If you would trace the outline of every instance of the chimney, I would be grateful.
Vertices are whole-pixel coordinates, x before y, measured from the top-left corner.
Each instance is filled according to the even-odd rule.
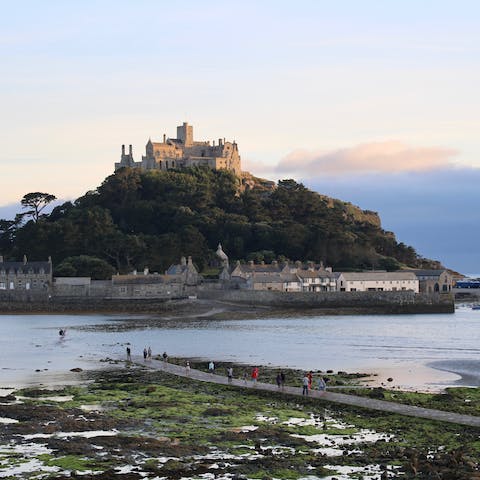
[[[220,137],[218,142],[219,144],[219,146],[222,146],[222,140]]]
[[[122,145],[122,156],[126,155],[125,154],[125,145]]]
[[[26,265],[27,263],[27,257],[25,254],[23,257],[23,264]]]
[[[215,140],[213,140],[212,145],[214,148],[215,146]]]
[[[133,154],[132,145],[129,145],[129,156],[132,156]]]
[[[163,143],[166,143],[166,134],[163,134]]]

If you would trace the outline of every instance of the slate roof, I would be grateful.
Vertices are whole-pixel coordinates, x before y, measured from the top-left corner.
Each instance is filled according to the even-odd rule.
[[[418,276],[422,276],[439,277],[444,271],[445,273],[445,269],[438,269],[432,270],[434,269],[427,270],[429,269],[425,269],[423,270],[409,270],[407,271],[412,272]]]
[[[142,284],[142,285],[149,284],[157,284],[170,283],[173,281],[180,281],[179,277],[167,275],[153,274],[146,275],[140,274],[136,275],[130,274],[128,275],[116,275],[112,276],[112,283],[116,285],[124,285],[133,284],[137,285]]]
[[[327,271],[323,271],[315,270],[316,271],[308,270],[297,270],[296,274],[301,278],[333,278],[333,274]]]
[[[299,282],[298,278],[295,274],[265,273],[255,274],[251,279],[251,283],[278,283],[295,282]]]
[[[12,270],[13,270],[15,274],[28,274],[30,270],[35,274],[40,274],[40,270],[44,269],[43,270],[44,274],[51,274],[51,263],[47,261],[29,262],[26,263],[22,262],[4,261],[6,262],[0,262],[0,271],[1,273],[4,269],[7,274]]]
[[[370,280],[379,281],[402,280],[417,280],[415,273],[406,271],[386,272],[379,272],[369,271],[367,272],[342,272],[341,275],[343,275],[344,279],[350,281],[366,281]]]

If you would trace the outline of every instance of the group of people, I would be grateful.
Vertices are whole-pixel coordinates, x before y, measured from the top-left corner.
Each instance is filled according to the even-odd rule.
[[[309,395],[309,391],[313,389],[313,372],[309,370],[304,376],[302,380],[302,395]],[[286,379],[284,371],[280,371],[276,376],[276,381],[278,388],[283,390],[285,385]],[[259,375],[259,368],[256,366],[252,368],[250,377],[254,387],[256,386]],[[323,377],[319,376],[317,379],[317,389],[320,391],[326,391],[326,383]],[[152,358],[152,351],[150,346],[143,348],[143,352],[144,362]],[[226,374],[228,379],[228,383],[232,383],[233,377],[233,367],[229,366],[226,370]],[[208,372],[212,375],[215,371],[215,365],[213,361],[208,362]],[[188,377],[191,369],[189,360],[185,362],[185,372]],[[126,349],[127,356],[127,360],[131,362],[131,350],[128,345]],[[243,375],[243,379],[246,386],[248,377],[247,370],[244,368]],[[162,356],[164,362],[167,362],[168,356],[165,351]]]
[[[309,372],[305,374],[302,380],[302,395],[308,395],[310,390],[312,390],[313,379],[313,375],[312,371],[309,371]],[[325,391],[326,389],[326,383],[323,377],[319,376],[317,379],[317,387],[319,391]]]
[[[144,347],[143,351],[143,355],[144,361],[150,360],[152,357],[152,351],[150,346],[147,347],[149,348],[145,347]]]
[[[276,379],[276,381],[278,388],[283,390],[285,385],[285,381],[286,379],[285,375],[283,371],[281,371],[277,374]]]

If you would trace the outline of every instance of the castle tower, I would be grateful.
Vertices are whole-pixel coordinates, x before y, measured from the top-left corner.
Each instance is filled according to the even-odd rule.
[[[193,126],[187,124],[189,123],[185,122],[184,122],[182,126],[177,126],[177,139],[182,141],[182,142],[185,147],[189,147],[193,146]]]

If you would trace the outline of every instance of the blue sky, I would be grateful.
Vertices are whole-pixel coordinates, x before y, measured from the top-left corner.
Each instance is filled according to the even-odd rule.
[[[480,260],[476,243],[479,232],[476,186],[480,177],[479,114],[480,54],[479,3],[475,1],[273,1],[71,1],[5,2],[0,20],[0,141],[0,217],[5,216],[26,192],[40,190],[71,199],[99,185],[119,158],[120,144],[132,144],[138,160],[149,137],[175,136],[175,126],[186,120],[194,125],[195,139],[225,138],[238,141],[245,170],[274,179],[293,177],[322,192],[380,212],[384,226],[423,255],[440,259],[446,265],[464,272],[480,272]]]

